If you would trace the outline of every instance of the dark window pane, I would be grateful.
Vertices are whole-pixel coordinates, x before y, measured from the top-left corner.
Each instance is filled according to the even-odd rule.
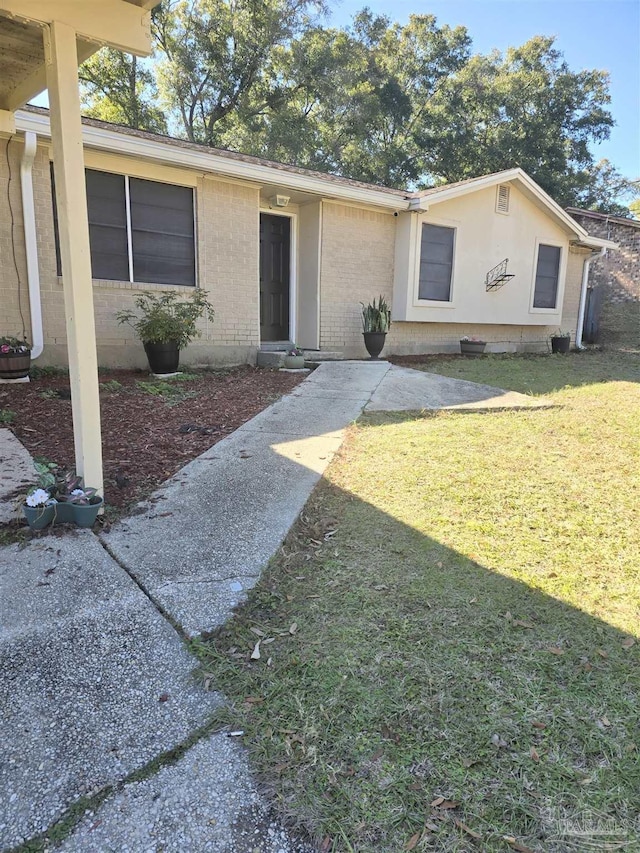
[[[195,261],[193,195],[192,189],[139,179],[130,178],[130,196],[134,275],[134,281],[195,286]]]
[[[86,170],[87,199],[92,271],[93,278],[125,281],[129,280],[129,270],[124,176],[92,170]]]
[[[559,247],[540,244],[538,250],[538,254],[534,298],[533,306],[539,308],[556,308],[561,249]]]
[[[450,301],[454,239],[455,229],[423,223],[422,228],[420,266],[419,277],[419,298],[437,301]]]

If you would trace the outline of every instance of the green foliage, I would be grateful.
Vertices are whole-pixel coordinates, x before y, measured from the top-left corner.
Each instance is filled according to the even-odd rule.
[[[0,425],[9,425],[14,422],[16,416],[16,412],[9,409],[0,409]]]
[[[158,379],[147,381],[137,381],[136,384],[139,389],[153,396],[161,399],[170,406],[175,405],[187,399],[197,396],[198,391],[187,388],[180,382],[176,383],[175,380],[180,378],[177,376],[169,380],[162,380]],[[188,378],[192,379],[195,377],[191,376]]]
[[[38,487],[48,490],[55,486],[59,468],[57,464],[43,457],[39,457],[34,460],[34,464],[37,474],[37,483]]]
[[[166,134],[167,128],[166,119],[163,112],[156,104],[157,90],[153,74],[138,57],[110,48],[104,48],[89,59],[80,67],[79,74],[82,87],[82,99],[83,111],[86,115],[106,121],[122,124],[135,128]]]
[[[59,394],[57,390],[49,388],[39,393],[42,399],[59,399]]]
[[[63,368],[51,366],[39,366],[31,364],[30,375],[32,380],[48,378],[68,375],[68,368]]]
[[[0,356],[5,353],[22,353],[26,354],[31,351],[31,346],[25,338],[18,338],[14,336],[2,336],[0,339],[0,347],[4,348],[0,352]]]
[[[177,343],[180,350],[185,348],[190,341],[202,333],[196,328],[197,320],[206,315],[209,321],[213,321],[215,312],[202,289],[196,287],[186,299],[173,292],[157,294],[147,293],[139,295],[135,300],[135,305],[142,313],[141,318],[131,311],[122,310],[116,314],[119,324],[128,324],[134,329],[143,343]]]
[[[123,386],[119,381],[115,380],[109,380],[98,383],[100,390],[110,393],[115,392],[122,390]]]
[[[377,306],[375,298],[372,303],[366,306],[362,302],[362,319],[364,332],[388,332],[391,325],[391,312],[386,301],[382,295],[380,295]]]

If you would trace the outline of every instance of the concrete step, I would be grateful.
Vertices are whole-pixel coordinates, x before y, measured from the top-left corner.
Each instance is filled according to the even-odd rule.
[[[278,368],[282,367],[286,353],[286,350],[278,351],[267,351],[260,349],[257,354],[257,367]]]
[[[290,349],[294,346],[293,342],[287,341],[275,341],[271,342],[265,342],[261,343],[260,347],[260,351],[267,352],[282,351],[286,351]]]
[[[345,360],[344,352],[339,351],[307,350],[304,350],[305,361],[314,362],[330,361]]]

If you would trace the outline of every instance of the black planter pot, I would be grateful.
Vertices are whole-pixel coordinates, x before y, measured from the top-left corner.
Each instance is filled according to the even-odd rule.
[[[569,353],[571,340],[570,337],[560,336],[552,336],[551,341],[552,353],[560,353],[564,354]]]
[[[180,351],[177,342],[163,343],[151,343],[145,342],[144,346],[152,373],[159,374],[167,374],[176,372],[179,364]]]
[[[30,353],[8,353],[0,354],[0,378],[5,379],[15,379],[27,377],[29,374],[31,360]]]
[[[378,358],[384,347],[387,332],[363,332],[364,342],[371,359],[374,360]]]

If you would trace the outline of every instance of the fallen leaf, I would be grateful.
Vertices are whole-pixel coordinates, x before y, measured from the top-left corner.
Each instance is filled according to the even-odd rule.
[[[495,746],[499,748],[506,748],[508,744],[504,739],[502,739],[497,733],[492,735],[491,739],[491,743]]]
[[[608,653],[604,650],[600,648],[596,649],[598,655],[604,659],[608,659]]]
[[[263,697],[251,696],[244,698],[244,702],[247,704],[259,704],[264,702],[265,701]]]
[[[332,841],[331,837],[327,836],[326,836],[323,841],[320,848],[321,853],[327,853],[331,847]]]
[[[421,831],[416,833],[408,840],[404,846],[404,850],[409,851],[414,850],[421,838],[422,833]]]
[[[623,640],[621,644],[623,648],[628,649],[632,647],[635,643],[635,639],[631,637],[628,637]]]
[[[548,650],[550,653],[555,655],[560,656],[564,654],[564,650],[562,648],[558,647],[549,647]]]
[[[442,803],[444,802],[445,798],[441,796],[438,796],[440,797],[436,797],[430,804],[430,807],[437,807]]]
[[[260,650],[260,646],[261,642],[259,639],[256,643],[250,656],[251,660],[259,660],[261,656]]]
[[[542,722],[537,721],[533,721],[532,724],[533,727],[539,729],[544,729],[546,728],[546,724]]]
[[[507,611],[504,615],[504,619],[507,621],[511,622],[513,619],[513,617],[510,611]]]
[[[454,809],[458,807],[459,803],[456,801],[444,799],[437,807],[438,808],[444,810]]]
[[[289,628],[289,634],[294,635],[298,629],[298,626],[296,622],[293,622]]]
[[[267,645],[272,643],[276,640],[275,639],[274,637],[270,637],[265,639],[264,639],[261,641],[263,645]]]
[[[456,826],[475,839],[479,839],[482,837],[481,834],[473,830],[463,822],[456,818],[455,821]]]
[[[513,624],[520,627],[528,629],[534,629],[535,627],[533,623],[523,620],[515,620],[514,619]]]
[[[464,759],[463,760],[463,765],[465,768],[469,768],[475,765],[476,764],[480,763],[480,759],[468,758]]]
[[[503,836],[503,840],[514,850],[518,853],[536,853],[532,849],[518,842],[514,837],[510,836]]]
[[[257,635],[257,636],[262,637],[265,635],[265,632],[260,629],[256,627],[252,627],[251,626],[250,631]]]
[[[540,758],[541,757],[533,745],[530,749],[530,756],[534,762],[539,762]]]
[[[469,600],[469,604],[473,604],[477,603],[478,600],[477,597],[474,597]]]
[[[601,719],[601,723],[606,727],[610,727],[611,725],[610,721],[606,715],[603,715]]]

